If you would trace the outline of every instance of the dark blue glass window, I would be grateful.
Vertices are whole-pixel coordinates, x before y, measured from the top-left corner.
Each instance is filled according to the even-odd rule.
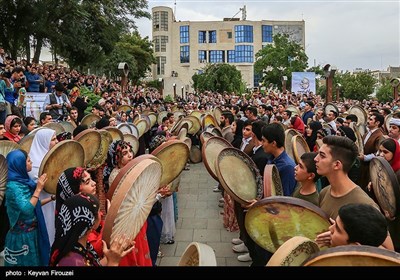
[[[198,50],[198,54],[199,62],[201,63],[205,63],[207,60],[207,51],[200,50],[199,52]]]
[[[199,31],[198,36],[198,43],[207,43],[206,38],[206,33],[208,32],[204,31]]]
[[[227,53],[227,62],[230,63],[235,63],[235,51],[233,50],[228,50]]]
[[[253,43],[253,26],[249,25],[236,25],[235,28],[235,43],[242,43],[244,42],[249,43]]]
[[[216,33],[217,35],[216,31],[209,31],[209,43],[217,43],[217,38]]]
[[[180,62],[183,63],[189,63],[190,61],[190,48],[187,44],[187,46],[181,46],[180,49]]]
[[[212,63],[223,63],[224,61],[224,51],[216,50],[212,50],[214,51],[209,51],[209,62]]]
[[[265,42],[272,43],[273,38],[272,33],[272,26],[270,25],[262,25],[262,42]]]
[[[189,43],[189,27],[188,25],[186,26],[180,26],[180,42],[181,44],[188,43]]]
[[[254,55],[253,46],[251,45],[236,45],[235,48],[235,63],[253,63],[254,59]]]

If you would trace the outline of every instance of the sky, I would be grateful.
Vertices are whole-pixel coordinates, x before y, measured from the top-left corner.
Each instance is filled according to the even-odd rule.
[[[231,0],[176,0],[176,8],[175,19],[183,21],[219,21],[223,19],[232,17],[246,4],[247,20],[255,21],[262,20],[305,20],[305,51],[309,59],[309,66],[330,64],[336,66],[338,70],[349,71],[359,68],[374,70],[386,70],[388,66],[400,66],[400,0],[392,1],[341,1],[337,0],[325,1],[290,1],[256,0],[249,1]],[[151,21],[147,19],[137,19],[136,24],[142,37],[147,36],[151,39]],[[174,0],[148,0],[148,10],[151,14],[151,8],[157,6],[165,6],[170,7],[174,10]],[[235,17],[242,17],[240,12]]]

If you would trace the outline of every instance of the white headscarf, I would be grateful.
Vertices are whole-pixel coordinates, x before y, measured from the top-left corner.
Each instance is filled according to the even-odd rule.
[[[44,157],[49,150],[51,140],[55,133],[55,130],[50,129],[46,128],[42,128],[37,131],[33,140],[29,154],[29,156],[32,162],[32,170],[28,174],[30,178],[36,182],[40,166]]]

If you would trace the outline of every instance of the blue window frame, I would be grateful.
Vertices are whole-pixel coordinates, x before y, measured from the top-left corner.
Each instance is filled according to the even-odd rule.
[[[245,43],[243,42],[249,43],[253,43],[253,26],[249,25],[236,25],[235,28],[235,43]]]
[[[209,51],[209,62],[212,63],[223,63],[224,61],[224,51],[220,50],[211,50],[213,51]]]
[[[227,62],[230,63],[235,63],[235,50],[228,50],[227,53]]]
[[[272,30],[272,26],[270,25],[262,25],[262,42],[272,43],[273,39]]]
[[[188,43],[189,43],[189,26],[187,25],[185,26],[180,26],[180,42],[181,44]]]
[[[217,33],[214,29],[213,31],[209,31],[209,43],[217,43]]]
[[[206,33],[208,32],[204,31],[199,31],[198,34],[198,43],[207,43],[206,37]]]
[[[207,62],[207,51],[203,50],[199,50],[198,53],[198,58],[200,63],[204,63]]]
[[[181,46],[180,49],[180,62],[183,63],[189,63],[190,61],[190,48],[187,44],[186,46]]]
[[[254,59],[254,53],[253,46],[251,45],[236,45],[235,48],[235,63],[253,63]]]

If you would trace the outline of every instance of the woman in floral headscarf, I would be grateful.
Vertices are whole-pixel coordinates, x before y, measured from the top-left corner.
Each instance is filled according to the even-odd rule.
[[[60,210],[56,218],[56,237],[51,251],[50,266],[99,266],[103,265],[112,266],[117,266],[121,258],[132,251],[134,243],[129,241],[129,239],[123,236],[119,236],[115,238],[109,249],[103,240],[103,252],[105,257],[101,261],[92,245],[88,241],[88,236],[91,230],[97,228],[101,220],[99,208],[99,202],[97,198],[90,194],[86,194],[82,193],[69,198],[61,205]]]
[[[9,115],[6,119],[4,125],[4,127],[6,131],[3,136],[4,138],[14,142],[17,143],[22,139],[19,135],[21,129],[22,123],[22,121],[18,116],[14,115]]]

